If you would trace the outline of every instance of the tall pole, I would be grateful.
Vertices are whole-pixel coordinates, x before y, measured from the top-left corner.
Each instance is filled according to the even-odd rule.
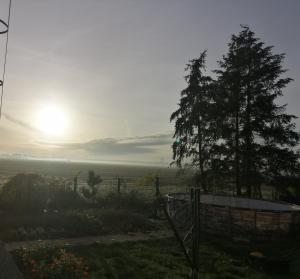
[[[5,78],[6,68],[7,59],[8,47],[9,31],[10,27],[11,9],[11,4],[12,0],[9,0],[9,4],[8,15],[7,23],[4,21],[0,19],[0,25],[4,25],[5,29],[2,31],[0,31],[0,34],[6,34],[5,53],[4,57],[3,70],[2,80],[0,80],[1,93],[0,100],[0,118],[1,120],[2,112],[3,99],[4,89]]]
[[[200,239],[200,188],[198,187],[191,192],[192,214],[193,221],[192,240],[192,264],[193,262],[192,269],[192,279],[198,279],[199,277],[199,259]]]

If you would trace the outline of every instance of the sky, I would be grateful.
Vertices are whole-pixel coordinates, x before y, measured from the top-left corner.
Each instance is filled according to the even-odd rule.
[[[300,1],[292,0],[161,0],[12,0],[12,9],[2,115],[0,122],[0,156],[24,156],[78,160],[90,160],[168,165],[172,159],[171,143],[174,124],[169,122],[170,115],[177,107],[181,91],[186,85],[183,78],[185,65],[189,59],[196,58],[203,50],[208,49],[207,64],[208,73],[217,68],[217,62],[226,51],[230,36],[240,30],[240,24],[246,24],[268,45],[274,45],[274,53],[286,52],[285,68],[289,69],[288,75],[295,80],[286,89],[280,102],[288,104],[288,112],[299,115],[300,95],[300,33]],[[0,0],[0,18],[6,20],[9,0]],[[5,36],[0,35],[0,72],[1,76],[4,54]],[[297,129],[300,130],[300,120],[297,120]]]

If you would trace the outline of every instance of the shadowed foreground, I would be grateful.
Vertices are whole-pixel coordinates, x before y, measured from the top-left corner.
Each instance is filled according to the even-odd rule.
[[[0,244],[0,278],[3,279],[19,279],[23,278],[16,265],[13,260],[11,256],[6,250],[3,243],[1,241]]]

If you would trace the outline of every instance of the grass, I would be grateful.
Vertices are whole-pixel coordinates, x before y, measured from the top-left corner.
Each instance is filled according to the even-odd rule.
[[[133,242],[117,243],[108,245],[102,244],[95,244],[90,246],[70,248],[70,251],[77,256],[84,258],[89,268],[89,278],[106,279],[151,279],[155,278],[166,279],[188,278],[190,270],[182,253],[174,239],[165,239],[161,240],[154,240]],[[295,269],[299,269],[296,262],[300,260],[300,254],[296,255],[290,265],[274,266],[269,267],[270,263],[264,261],[250,259],[248,253],[249,246],[245,247],[240,244],[234,244],[227,242],[227,248],[211,240],[202,240],[200,248],[200,278],[211,279],[281,279],[281,278],[294,279],[299,278],[299,274]],[[45,253],[48,257],[50,253]]]

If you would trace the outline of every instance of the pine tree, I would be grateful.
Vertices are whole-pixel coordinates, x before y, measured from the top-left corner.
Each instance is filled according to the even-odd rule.
[[[299,142],[299,135],[295,130],[295,125],[292,121],[297,117],[285,113],[286,106],[278,105],[277,100],[283,93],[282,91],[292,79],[282,76],[286,71],[282,65],[285,54],[273,54],[273,46],[267,46],[246,26],[242,26],[242,29],[238,35],[233,35],[229,44],[229,51],[219,62],[220,70],[217,70],[219,88],[222,88],[218,104],[223,114],[223,122],[222,127],[225,145],[230,152],[226,154],[228,163],[235,174],[236,193],[240,196],[243,185],[249,196],[257,194],[261,196],[260,186],[262,182],[271,182],[273,177],[280,175],[295,175],[298,171],[297,164],[299,156],[293,149]]]
[[[188,73],[185,79],[188,85],[181,93],[181,98],[179,103],[179,107],[171,116],[170,121],[175,121],[175,131],[174,135],[175,141],[173,144],[173,159],[177,166],[181,167],[183,162],[192,165],[198,169],[199,177],[199,182],[204,190],[207,191],[207,186],[206,175],[209,168],[210,160],[210,149],[215,141],[214,128],[213,122],[211,117],[213,108],[211,93],[212,83],[211,77],[204,75],[205,67],[206,51],[201,53],[199,58],[191,60],[185,69]]]

